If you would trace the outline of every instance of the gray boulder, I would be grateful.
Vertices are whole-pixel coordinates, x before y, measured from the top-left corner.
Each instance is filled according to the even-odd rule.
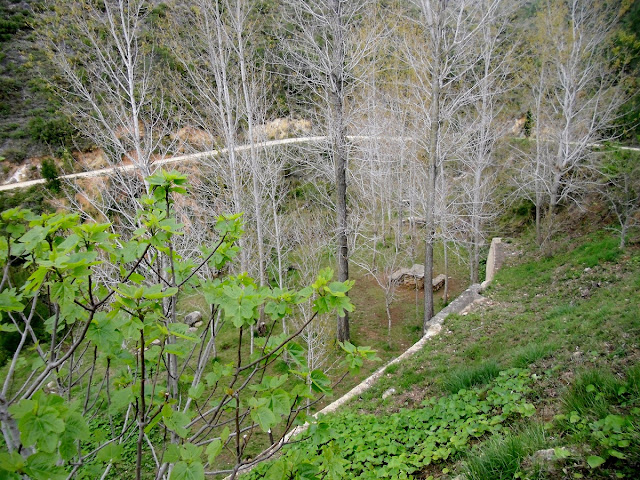
[[[184,323],[188,325],[189,327],[193,327],[197,322],[201,321],[202,317],[202,316],[201,312],[197,311],[195,311],[185,315],[184,319]]]
[[[395,394],[396,393],[396,389],[394,388],[390,388],[384,392],[382,396],[382,400],[384,400],[389,397]]]

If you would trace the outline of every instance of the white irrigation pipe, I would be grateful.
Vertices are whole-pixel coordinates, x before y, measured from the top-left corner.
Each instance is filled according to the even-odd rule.
[[[229,148],[224,148],[208,151],[166,158],[154,161],[153,165],[159,166],[174,163],[191,161],[220,155],[228,152]],[[59,179],[66,179],[87,178],[107,175],[116,171],[124,172],[134,170],[137,168],[134,164],[105,168],[84,172],[74,173],[60,176]],[[289,138],[285,139],[265,141],[256,143],[253,147],[262,148],[291,144],[312,143],[316,143],[326,140],[327,136],[311,136],[307,137]],[[34,180],[0,185],[0,191],[7,191],[46,183],[46,179],[36,179]],[[415,140],[411,137],[393,136],[376,137],[382,140],[405,141],[410,141]],[[367,140],[375,137],[358,135],[356,136],[347,136],[347,140]],[[616,149],[640,152],[640,148],[633,147],[615,146]],[[252,145],[246,144],[235,148],[235,152],[242,152],[250,149]],[[595,143],[587,145],[594,148],[606,147],[605,145]]]

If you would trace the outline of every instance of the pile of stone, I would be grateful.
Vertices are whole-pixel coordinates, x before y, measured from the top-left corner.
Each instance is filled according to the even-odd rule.
[[[402,268],[398,270],[391,275],[391,281],[395,283],[410,286],[416,286],[420,289],[424,289],[424,266],[421,264],[415,264],[410,268]],[[446,279],[445,275],[441,274],[433,278],[432,284],[433,291],[437,291],[443,287]]]

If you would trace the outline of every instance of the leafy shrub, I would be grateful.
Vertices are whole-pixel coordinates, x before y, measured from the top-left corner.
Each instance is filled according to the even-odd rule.
[[[298,292],[259,286],[245,274],[199,278],[197,272],[207,266],[219,273],[239,253],[237,243],[242,233],[241,214],[218,217],[211,247],[203,246],[198,256],[185,259],[173,248],[172,240],[183,231],[174,214],[175,196],[186,193],[186,177],[176,172],[159,171],[146,179],[151,192],[143,197],[136,219],[140,227],[126,240],[113,232],[111,223],[81,223],[79,214],[58,213],[41,215],[17,208],[0,213],[0,264],[4,272],[17,270],[25,275],[19,282],[3,282],[0,291],[1,332],[18,333],[21,339],[2,382],[8,398],[1,403],[3,449],[0,453],[0,478],[66,478],[77,473],[83,478],[99,478],[115,464],[135,460],[135,470],[139,477],[146,465],[155,465],[147,448],[138,448],[144,440],[162,459],[164,469],[172,467],[171,479],[204,478],[205,467],[223,470],[228,461],[218,459],[223,450],[235,448],[234,463],[238,467],[247,462],[246,443],[233,445],[245,433],[249,439],[274,434],[280,441],[296,419],[303,422],[307,406],[317,396],[331,392],[331,382],[322,371],[309,368],[305,351],[284,332],[257,339],[252,356],[242,355],[243,339],[263,313],[274,328],[300,304],[311,300],[316,316],[354,310],[347,294],[354,282],[334,282],[331,269],[321,270],[314,284]],[[207,328],[197,335],[177,319],[176,301],[180,292],[190,295],[196,290],[202,292],[210,310],[217,311],[237,337],[235,363],[223,363],[214,359],[212,344],[217,334]],[[38,302],[48,306],[42,317],[51,341],[39,343],[38,353],[30,360],[25,340],[36,336],[32,322]],[[343,347],[348,370],[357,371],[365,359],[375,357],[370,349],[345,343]],[[108,419],[111,428],[106,438],[91,434],[86,418]],[[287,351],[287,374],[272,376],[269,367]]]
[[[27,156],[27,152],[21,149],[17,148],[11,148],[4,150],[3,155],[5,158],[13,163],[19,164],[26,160]]]
[[[75,130],[66,118],[62,117],[50,119],[44,119],[40,116],[36,116],[30,120],[27,127],[29,134],[33,140],[53,145],[67,145],[71,143]]]
[[[58,170],[56,165],[53,160],[49,158],[44,158],[41,164],[41,172],[42,176],[46,181],[46,187],[50,190],[56,193],[60,191],[61,185],[60,179],[58,177]]]
[[[591,445],[591,455],[587,455],[586,462],[590,469],[595,469],[609,461],[625,460],[632,468],[640,462],[640,400],[638,393],[639,370],[637,366],[627,370],[627,380],[623,381],[607,371],[599,370],[588,370],[580,374],[572,386],[563,396],[563,402],[566,414],[558,415],[554,418],[560,429],[571,432],[574,439]]]

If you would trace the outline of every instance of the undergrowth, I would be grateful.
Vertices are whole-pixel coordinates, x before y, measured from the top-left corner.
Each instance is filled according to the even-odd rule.
[[[545,446],[548,442],[547,435],[542,425],[535,423],[501,435],[496,435],[483,444],[481,444],[481,448],[472,449],[468,454],[464,466],[464,472],[467,480],[509,480],[521,476],[523,460]],[[533,468],[534,472],[539,473],[538,468]]]
[[[444,397],[426,399],[419,409],[401,411],[388,416],[366,415],[351,413],[322,418],[310,431],[307,439],[293,445],[276,461],[262,465],[252,471],[248,478],[351,478],[372,479],[383,478],[406,479],[413,478],[431,464],[441,464],[457,456],[480,438],[500,432],[515,419],[533,416],[535,409],[526,396],[532,391],[533,379],[529,371],[524,369],[511,369],[499,373],[488,386],[459,391]]]

